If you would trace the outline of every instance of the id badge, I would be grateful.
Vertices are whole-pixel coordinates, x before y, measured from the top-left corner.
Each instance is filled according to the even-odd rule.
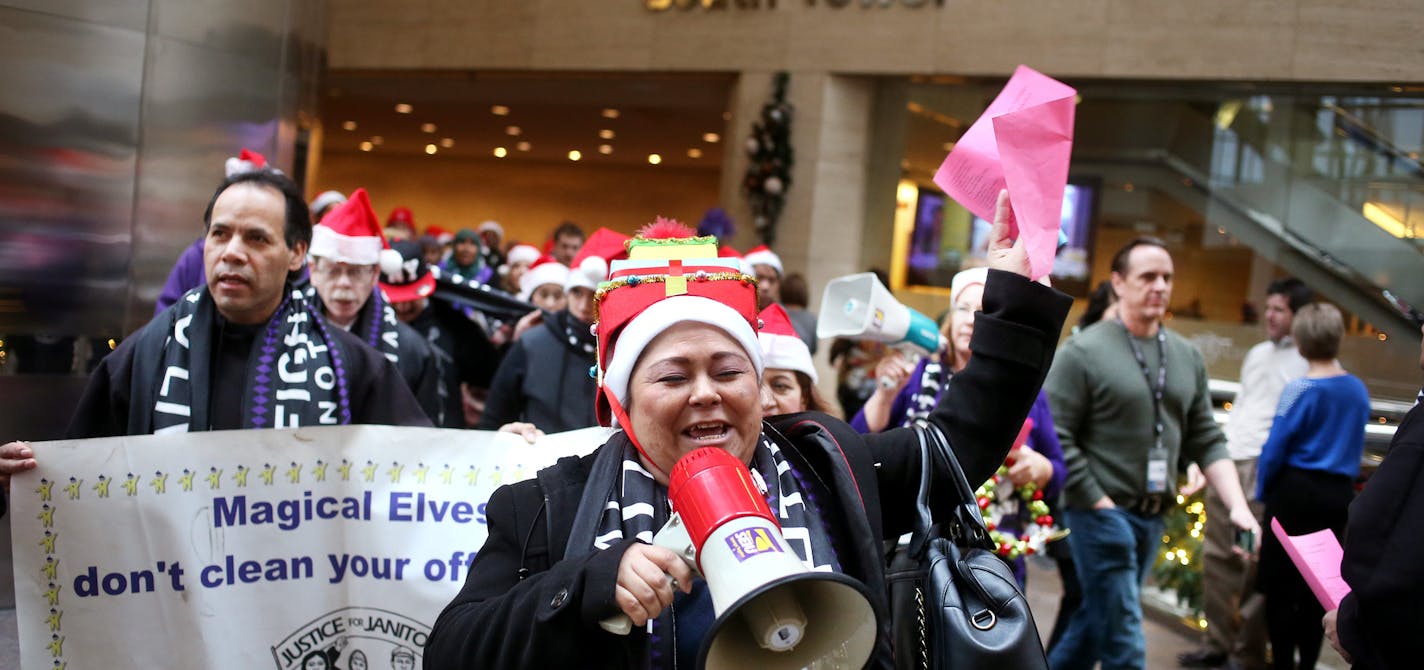
[[[1168,480],[1168,451],[1159,445],[1148,452],[1146,486],[1148,494],[1160,494],[1167,492]]]

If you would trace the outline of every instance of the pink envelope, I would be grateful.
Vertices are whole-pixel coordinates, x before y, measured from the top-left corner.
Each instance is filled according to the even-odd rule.
[[[1022,236],[1028,252],[1033,280],[1050,273],[1059,237],[1062,203],[1071,153],[1075,112],[1076,90],[1021,64],[997,97],[958,142],[937,171],[934,181],[952,198],[981,218],[992,221],[998,192],[1007,187],[1012,203],[1011,236]]]

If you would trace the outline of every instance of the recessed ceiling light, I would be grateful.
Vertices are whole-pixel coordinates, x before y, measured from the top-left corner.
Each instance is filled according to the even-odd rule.
[[[455,143],[453,138],[442,138],[439,143],[442,148],[448,149],[453,147]]]
[[[568,160],[578,162],[582,157],[582,153],[578,150],[570,150],[568,153]]]
[[[371,143],[376,146],[380,146],[383,144],[384,140],[383,136],[375,135],[370,138]]]
[[[521,141],[516,144],[517,151],[525,152],[530,151],[531,147],[530,142],[526,141]]]
[[[690,148],[687,152],[688,157],[696,159],[702,157],[703,153],[701,149],[695,148]]]
[[[648,163],[654,165],[659,165],[662,161],[662,157],[658,154],[654,153],[649,155],[647,159]]]
[[[512,125],[506,127],[505,131],[507,135],[514,136],[518,136],[523,132],[519,126]]]
[[[615,138],[615,132],[611,129],[602,129],[598,131],[598,135],[601,139],[610,140]]]
[[[342,129],[348,131],[352,131],[356,130],[358,126],[356,122],[351,120],[347,120],[341,124]]]
[[[413,108],[412,105],[405,103],[397,103],[394,108],[397,113],[404,114],[409,114],[413,112]]]
[[[613,119],[619,118],[620,114],[619,110],[611,108],[606,108],[602,110],[602,118]]]
[[[422,132],[432,134],[436,132],[437,128],[436,124],[432,123],[423,123],[420,128]]]
[[[598,149],[601,154],[606,155],[613,153],[613,149],[612,145],[606,144],[601,144]]]
[[[433,155],[437,153],[438,147],[434,144],[427,144],[425,147],[425,153],[429,155]]]
[[[374,145],[369,141],[362,141],[359,146],[360,150],[364,152],[369,152],[373,149]]]
[[[704,142],[711,143],[716,143],[720,141],[720,135],[716,133],[712,132],[708,132],[703,134],[702,138]]]
[[[498,116],[506,116],[510,114],[510,110],[509,107],[502,105],[493,105],[491,108],[491,113]]]
[[[732,111],[724,111],[722,114],[722,119],[725,121],[730,121],[732,118]]]
[[[496,147],[493,151],[493,155],[498,158],[504,158],[507,154],[507,149],[504,147]]]

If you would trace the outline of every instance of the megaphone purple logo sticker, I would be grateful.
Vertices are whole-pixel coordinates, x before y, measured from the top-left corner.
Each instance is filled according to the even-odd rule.
[[[735,557],[742,562],[753,556],[770,552],[784,552],[782,548],[765,528],[748,528],[734,532],[726,537],[726,542]]]

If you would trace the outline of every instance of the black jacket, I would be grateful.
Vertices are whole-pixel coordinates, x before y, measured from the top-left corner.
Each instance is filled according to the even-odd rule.
[[[1368,670],[1418,668],[1424,655],[1424,635],[1420,635],[1424,614],[1424,408],[1424,403],[1413,407],[1398,427],[1384,461],[1350,507],[1340,574],[1353,590],[1341,601],[1337,622],[1340,642],[1353,658],[1354,667]]]
[[[431,298],[426,309],[408,324],[426,339],[437,362],[443,384],[444,421],[436,427],[466,428],[461,389],[462,383],[475,388],[486,388],[499,364],[499,354],[482,328],[458,309],[442,299]]]
[[[616,636],[600,630],[597,622],[619,611],[613,599],[618,564],[631,539],[602,551],[564,558],[592,463],[604,449],[621,449],[626,438],[619,433],[590,457],[563,459],[534,479],[497,489],[486,506],[490,534],[472,566],[462,591],[438,618],[423,655],[426,668],[638,667],[645,662],[647,635]],[[816,412],[771,419],[769,431],[813,490],[845,573],[862,581],[870,590],[880,629],[872,667],[890,666],[889,622],[882,539],[895,538],[910,529],[919,474],[919,444],[913,433],[904,429],[862,436],[835,418]],[[1070,303],[1066,296],[1013,275],[995,272],[986,287],[985,312],[977,318],[971,363],[953,378],[931,418],[949,437],[968,478],[976,482],[988,479],[1007,454],[1048,370],[1064,316]],[[943,515],[953,500],[936,500]]]
[[[596,384],[589,372],[596,360],[594,353],[586,353],[575,343],[567,342],[563,325],[574,319],[566,309],[555,314],[547,314],[543,324],[528,330],[510,347],[491,384],[488,402],[478,427],[483,430],[494,430],[509,422],[522,421],[531,423],[546,433],[562,432],[598,425],[595,409]]]

